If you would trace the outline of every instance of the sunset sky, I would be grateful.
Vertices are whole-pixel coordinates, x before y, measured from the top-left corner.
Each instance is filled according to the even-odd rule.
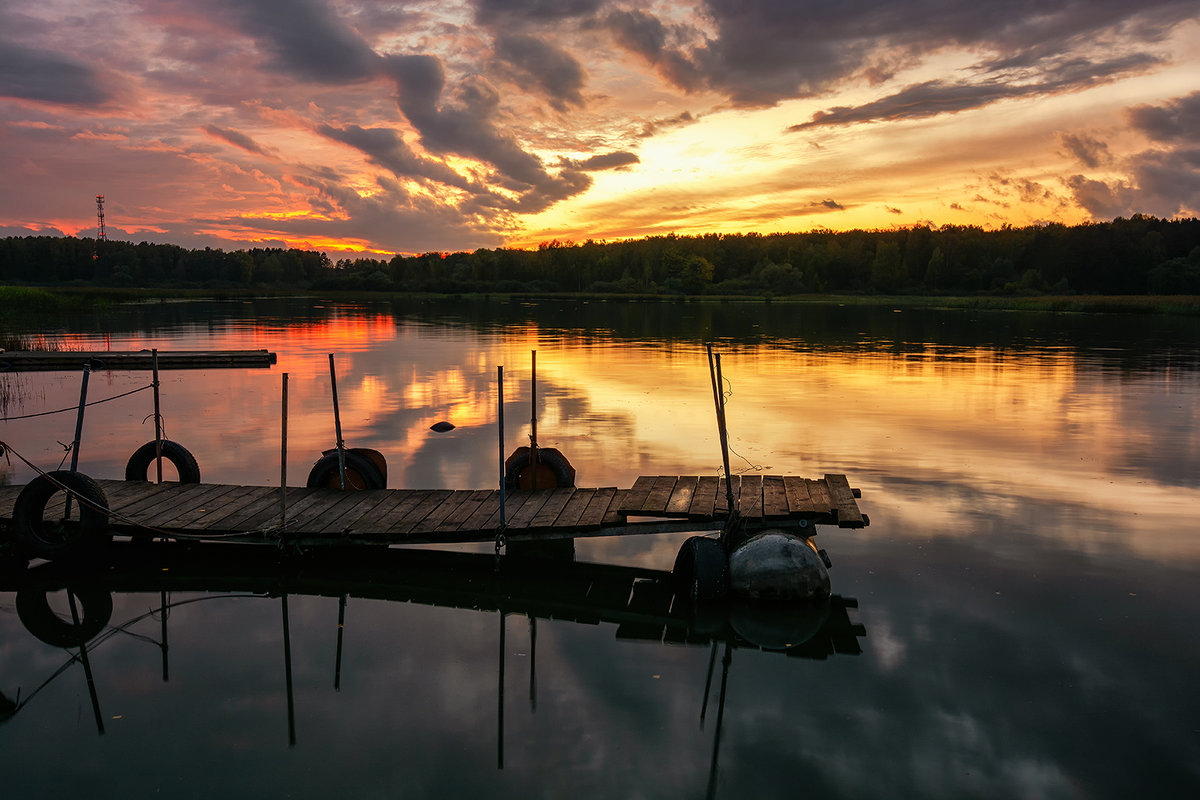
[[[104,194],[108,238],[216,247],[293,246],[339,252],[407,253],[534,245],[547,240],[609,240],[668,233],[769,232],[951,224],[1012,225],[1104,219],[1141,212],[1166,217],[1200,215],[1200,5],[1194,0],[862,0],[850,3],[749,0],[431,0],[425,3],[354,0],[39,0],[0,0],[0,235],[96,235],[96,194]]]

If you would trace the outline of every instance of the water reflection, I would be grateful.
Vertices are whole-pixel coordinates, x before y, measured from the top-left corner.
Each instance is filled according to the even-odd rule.
[[[352,657],[344,666],[344,630],[358,627],[347,607],[349,599],[459,609],[494,617],[498,629],[494,713],[497,768],[505,768],[505,730],[506,670],[513,659],[505,641],[510,626],[526,625],[528,650],[520,654],[527,670],[527,691],[520,696],[534,714],[538,706],[537,621],[613,627],[616,640],[667,647],[692,646],[709,649],[703,693],[694,698],[699,728],[714,716],[708,795],[715,794],[726,694],[736,650],[773,652],[784,658],[826,660],[835,655],[859,655],[866,629],[849,618],[858,601],[836,595],[817,603],[765,608],[748,602],[693,605],[677,594],[670,572],[574,561],[571,551],[496,557],[452,552],[381,550],[368,555],[342,551],[309,555],[281,553],[269,548],[164,543],[115,543],[91,563],[48,562],[29,567],[22,561],[0,561],[0,591],[13,592],[19,621],[37,641],[70,651],[67,660],[32,689],[11,697],[0,690],[0,723],[28,710],[43,690],[81,670],[97,734],[104,735],[113,718],[103,710],[106,703],[122,704],[123,699],[107,700],[96,686],[105,682],[93,665],[97,649],[121,634],[160,651],[162,684],[182,670],[170,643],[179,639],[179,622],[168,623],[179,610],[204,602],[257,602],[272,598],[280,601],[284,661],[277,691],[286,695],[288,742],[297,745],[297,721],[306,711],[294,701],[290,602],[307,597],[337,598],[336,643],[330,654],[332,690],[340,692],[343,676],[358,669]],[[114,596],[158,596],[158,604],[128,620],[113,620]],[[145,664],[123,675],[116,693],[140,691],[153,678]],[[436,673],[445,667],[432,658],[425,668]],[[421,649],[421,641],[408,639],[399,646]],[[310,656],[296,659],[307,671],[314,660]],[[724,648],[717,674],[718,647]]]

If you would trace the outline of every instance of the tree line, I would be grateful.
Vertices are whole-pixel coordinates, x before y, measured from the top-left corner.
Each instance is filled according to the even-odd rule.
[[[266,247],[228,252],[218,249],[189,250],[173,245],[48,236],[10,237],[0,240],[0,280],[8,284],[220,289],[259,288],[456,293],[495,292],[564,292],[634,294],[740,295],[774,297],[815,293],[930,294],[1200,294],[1200,219],[1168,220],[1138,214],[1110,221],[1069,226],[1054,224],[986,230],[976,226],[913,227],[893,230],[764,234],[665,235],[617,242],[546,242],[534,250],[506,248],[332,261],[324,252]]]

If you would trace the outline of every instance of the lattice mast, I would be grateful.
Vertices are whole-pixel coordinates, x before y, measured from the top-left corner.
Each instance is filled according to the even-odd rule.
[[[104,194],[96,195],[97,217],[97,240],[106,240],[104,212]]]

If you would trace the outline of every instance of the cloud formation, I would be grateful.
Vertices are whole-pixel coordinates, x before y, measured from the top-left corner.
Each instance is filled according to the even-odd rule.
[[[762,0],[665,0],[651,4],[595,0],[466,0],[461,4],[379,4],[358,0],[215,0],[200,7],[182,0],[140,0],[104,7],[49,0],[32,5],[0,0],[0,177],[23,191],[0,198],[0,225],[10,230],[59,230],[88,236],[93,220],[90,197],[106,193],[115,230],[230,248],[268,241],[315,247],[387,251],[449,250],[553,238],[605,238],[654,231],[742,231],[747,224],[888,226],[950,213],[943,221],[1022,222],[1144,212],[1168,215],[1197,213],[1199,99],[1185,77],[1196,72],[1200,35],[1193,1],[1048,0],[1031,8],[1024,0],[866,0],[853,4],[784,4]],[[1113,94],[1073,117],[1055,109],[1100,87],[1134,86],[1142,93]]]

